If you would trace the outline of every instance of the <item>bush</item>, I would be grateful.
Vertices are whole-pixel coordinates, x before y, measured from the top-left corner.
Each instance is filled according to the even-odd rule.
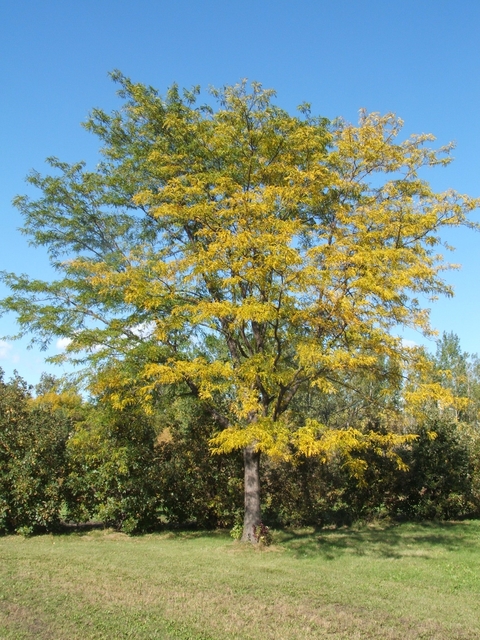
[[[94,519],[129,533],[151,530],[163,525],[206,527],[228,526],[232,524],[241,505],[241,456],[211,456],[208,446],[208,439],[213,433],[213,427],[193,400],[183,399],[152,415],[147,415],[138,407],[130,406],[122,410],[115,410],[107,404],[96,408],[89,421],[76,430],[68,444],[70,471],[67,484],[69,493],[69,517],[78,522]]]
[[[389,507],[393,516],[411,519],[449,519],[475,515],[477,507],[473,492],[473,451],[472,442],[467,438],[460,424],[441,418],[436,418],[428,421],[418,429],[418,437],[404,457],[409,467],[408,472],[398,477],[397,481],[392,488],[392,496]]]
[[[327,464],[314,458],[305,458],[292,462],[264,462],[264,477],[263,496],[265,521],[278,526],[296,525],[334,526],[351,525],[354,521],[384,518],[419,520],[459,518],[478,514],[480,501],[480,440],[477,435],[467,433],[464,427],[448,420],[437,418],[428,421],[418,428],[418,438],[409,445],[399,448],[398,452],[408,468],[402,471],[393,460],[372,449],[361,454],[368,465],[362,480],[352,477],[340,458],[333,457]]]
[[[66,470],[66,444],[71,428],[71,422],[65,415],[47,408],[32,405],[30,389],[20,377],[16,376],[6,384],[3,380],[3,371],[0,375],[0,531],[7,532],[18,531],[24,534],[31,534],[38,530],[50,530],[59,524],[65,500],[64,485]]]
[[[92,407],[88,420],[76,428],[68,444],[69,473],[67,478],[68,506],[67,518],[77,522],[95,520],[128,533],[147,530],[155,527],[157,523],[156,513],[158,504],[154,473],[154,446],[156,434],[151,420],[141,410],[130,407],[122,411],[116,411],[107,405],[102,407]]]

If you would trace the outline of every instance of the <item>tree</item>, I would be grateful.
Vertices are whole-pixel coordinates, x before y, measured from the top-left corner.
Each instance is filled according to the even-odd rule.
[[[351,387],[357,379],[387,377],[392,385],[401,386],[404,364],[422,360],[394,334],[403,325],[431,334],[427,313],[418,298],[452,293],[440,274],[446,265],[437,251],[442,227],[469,224],[468,216],[478,202],[453,192],[437,193],[418,174],[423,167],[448,164],[449,147],[434,151],[427,145],[434,137],[421,134],[396,142],[403,123],[395,116],[361,112],[359,126],[312,116],[306,104],[295,117],[273,104],[274,93],[253,82],[211,91],[219,107],[196,106],[198,89],[181,93],[174,85],[163,99],[153,88],[133,83],[116,71],[124,106],[110,115],[95,109],[85,126],[102,140],[103,161],[95,171],[49,159],[54,175],[31,174],[28,181],[43,192],[38,200],[18,196],[15,202],[25,219],[24,231],[34,245],[46,246],[59,277],[50,283],[5,273],[3,279],[12,291],[2,308],[16,312],[22,334],[30,332],[43,347],[55,336],[71,339],[65,356],[89,365],[96,392],[107,394],[120,407],[132,402],[133,387],[146,407],[167,384],[198,398],[222,430],[211,440],[214,453],[243,449],[245,468],[245,503],[244,540],[253,540],[260,517],[259,455],[290,457],[293,451],[325,456],[339,448],[345,455],[373,443],[393,456],[404,435],[392,433],[381,434],[349,427],[331,430],[312,417],[299,422],[289,409],[296,395],[309,387],[333,395],[339,386]],[[439,393],[439,387],[429,387],[428,394]]]
[[[456,406],[450,408],[451,417],[457,421],[478,425],[480,388],[478,358],[477,354],[472,354],[462,351],[458,336],[452,332],[448,333],[444,332],[442,336],[437,342],[437,350],[433,360],[435,369],[434,374],[444,388],[450,389],[453,396],[457,399]]]

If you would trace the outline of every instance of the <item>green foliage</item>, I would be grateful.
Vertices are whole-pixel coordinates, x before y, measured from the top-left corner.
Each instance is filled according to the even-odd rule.
[[[152,421],[141,410],[130,407],[118,412],[107,405],[102,407],[92,407],[88,420],[76,429],[68,443],[69,472],[67,486],[69,496],[67,518],[76,521],[97,520],[108,526],[112,526],[129,533],[154,527],[157,523],[156,514],[157,500],[155,486],[154,446],[156,434]]]
[[[64,506],[65,496],[64,480],[66,475],[66,443],[72,428],[72,423],[69,417],[58,411],[53,411],[46,407],[32,404],[30,389],[24,381],[17,376],[5,383],[1,372],[0,379],[0,532],[17,531],[24,534],[29,534],[41,529],[52,529],[59,523]]]
[[[448,333],[444,332],[440,340],[438,340],[436,353],[432,359],[434,366],[434,377],[444,388],[449,389],[457,400],[455,406],[442,408],[443,416],[449,416],[454,420],[480,426],[480,368],[477,354],[472,355],[462,350],[458,336],[452,332]]]
[[[339,455],[323,462],[315,458],[302,458],[292,462],[264,462],[264,489],[263,493],[265,501],[264,516],[266,521],[277,526],[293,525],[298,526],[312,525],[317,526],[348,526],[359,520],[370,520],[389,515],[383,507],[389,488],[389,483],[403,473],[394,462],[371,449],[362,453],[360,458],[368,464],[361,481],[354,476]]]
[[[476,501],[473,491],[472,475],[473,469],[473,444],[462,430],[462,426],[447,419],[435,418],[422,425],[418,431],[418,438],[406,454],[408,470],[392,487],[390,509],[393,515],[413,519],[449,519],[468,516],[478,512],[480,504]]]
[[[169,396],[152,415],[146,415],[141,408],[132,406],[116,409],[107,403],[92,408],[90,419],[77,428],[68,443],[69,465],[70,470],[67,481],[69,518],[78,521],[94,519],[128,533],[149,530],[167,524],[176,526],[189,525],[206,527],[229,526],[240,508],[241,482],[239,478],[241,470],[240,460],[231,456],[210,457],[207,441],[214,428],[209,418],[202,414],[201,408],[193,398],[174,399]]]
[[[440,520],[470,516],[480,513],[478,482],[479,436],[450,420],[435,418],[420,426],[415,440],[397,451],[405,464],[402,468],[373,447],[360,453],[366,465],[364,474],[359,480],[338,455],[324,462],[314,458],[304,458],[289,462],[264,461],[264,514],[267,521],[277,526],[292,525],[338,526],[350,525],[359,520],[369,521],[385,518],[395,519]]]
[[[18,377],[0,386],[1,419],[0,466],[1,531],[17,531],[25,535],[57,526],[61,520],[84,522],[93,519],[128,533],[151,530],[161,526],[232,527],[232,537],[242,532],[239,520],[241,511],[242,467],[240,456],[233,454],[210,457],[208,442],[216,426],[194,396],[167,393],[151,415],[132,405],[119,411],[108,404],[79,404],[57,387],[57,393],[42,383],[41,394],[33,399],[25,382]],[[480,492],[480,442],[475,427],[462,426],[447,419],[434,418],[418,428],[418,439],[397,448],[397,453],[405,464],[403,468],[380,448],[372,446],[348,452],[348,460],[339,453],[323,461],[315,457],[293,457],[288,461],[264,459],[262,464],[264,521],[271,525],[350,525],[356,521],[382,518],[435,519],[456,518],[478,512]],[[352,456],[365,466],[360,478],[355,472]],[[366,414],[356,404],[361,424]]]
[[[231,528],[230,533],[231,537],[235,540],[240,540],[242,536],[243,532],[243,524],[239,523],[237,523]]]
[[[242,458],[236,454],[211,457],[208,443],[211,436],[215,431],[216,425],[194,397],[178,397],[160,413],[163,429],[157,441],[156,452],[156,465],[162,517],[169,523],[180,525],[187,523],[202,527],[231,526],[242,506]]]

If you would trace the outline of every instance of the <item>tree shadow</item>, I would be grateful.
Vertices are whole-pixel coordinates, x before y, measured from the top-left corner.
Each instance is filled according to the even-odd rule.
[[[434,550],[440,548],[450,551],[469,548],[480,551],[480,543],[477,528],[472,527],[468,522],[458,522],[434,523],[427,523],[375,525],[358,528],[354,527],[331,530],[320,529],[300,530],[284,530],[278,537],[278,543],[299,558],[319,556],[332,560],[347,554],[358,556],[398,559],[413,556],[429,560],[435,556]]]

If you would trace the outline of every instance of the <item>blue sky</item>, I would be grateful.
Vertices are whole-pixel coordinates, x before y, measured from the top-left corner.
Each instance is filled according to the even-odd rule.
[[[359,108],[382,112],[393,111],[405,120],[405,134],[432,132],[440,145],[455,140],[454,164],[426,175],[437,190],[452,188],[471,195],[480,196],[480,7],[478,0],[404,0],[397,2],[374,0],[263,0],[184,0],[168,1],[84,0],[77,2],[45,0],[4,0],[0,9],[0,269],[48,277],[48,263],[43,253],[28,247],[27,241],[17,230],[23,222],[10,202],[15,195],[28,192],[23,178],[32,169],[45,170],[44,159],[52,154],[68,162],[84,159],[91,166],[97,162],[97,142],[79,126],[93,106],[110,110],[120,105],[107,72],[117,68],[134,80],[153,85],[162,92],[174,81],[185,87],[232,84],[246,77],[276,89],[280,106],[292,111],[305,100],[311,103],[315,114],[356,121]],[[480,297],[477,292],[480,278],[480,234],[460,230],[449,233],[448,239],[458,250],[448,258],[464,267],[445,276],[455,286],[456,298],[436,302],[432,309],[432,324],[440,331],[453,331],[459,335],[463,350],[480,353]],[[0,365],[9,377],[15,367],[30,383],[36,383],[42,370],[52,370],[43,363],[44,353],[25,350],[26,342],[0,341]],[[14,317],[0,318],[0,337],[15,332]],[[421,337],[407,333],[406,338],[422,342]]]

